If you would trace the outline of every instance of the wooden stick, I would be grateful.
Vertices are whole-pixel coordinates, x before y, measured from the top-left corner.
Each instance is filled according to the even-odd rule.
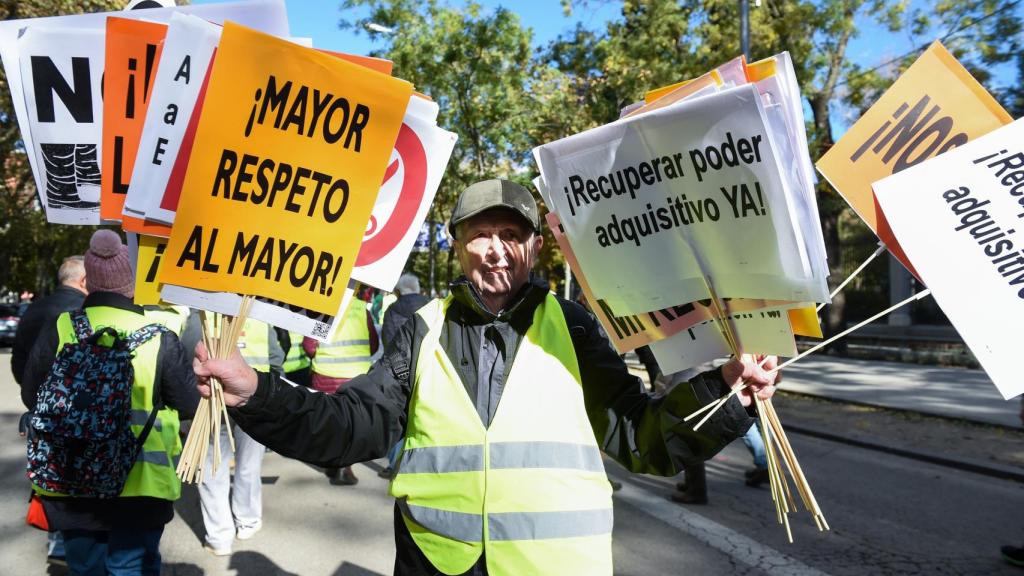
[[[830,301],[833,298],[869,264],[886,249],[885,245],[881,242],[878,242],[878,247],[872,254],[839,285],[830,293],[829,297]],[[827,303],[821,303],[816,307],[816,312],[819,312]]]
[[[930,289],[926,289],[884,310],[848,329],[820,343],[774,368],[771,372],[777,372],[782,369],[828,345],[856,330],[884,316],[901,307],[914,301],[919,300],[931,294]]]

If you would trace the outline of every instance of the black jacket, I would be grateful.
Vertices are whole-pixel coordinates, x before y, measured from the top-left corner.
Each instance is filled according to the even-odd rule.
[[[85,298],[85,294],[74,288],[62,285],[57,288],[53,293],[33,303],[29,306],[20,320],[16,333],[11,356],[12,372],[17,383],[21,384],[26,363],[36,340],[44,326],[54,324],[61,313],[80,308]]]
[[[146,529],[162,527],[173,518],[173,502],[166,500],[147,497],[138,497],[107,499],[77,498],[42,498],[51,529],[109,530],[113,528],[126,529]],[[196,380],[190,360],[175,334],[166,332],[160,335],[156,379],[159,383],[161,404],[177,409],[179,419],[192,419],[199,402]],[[22,398],[29,410],[34,409],[38,389],[45,380],[56,356],[59,338],[55,321],[43,329],[28,359],[22,385]],[[142,314],[144,310],[120,294],[96,291],[85,298],[82,307],[107,306]]]
[[[633,376],[598,328],[595,318],[577,304],[559,299],[578,360],[587,412],[601,449],[633,472],[671,476],[681,471],[684,464],[706,460],[745,431],[753,421],[735,397],[697,433],[682,418],[728,391],[718,371],[708,372],[674,388],[668,396],[655,398],[645,393],[641,381]],[[269,375],[260,373],[257,391],[245,406],[229,410],[237,423],[256,440],[283,455],[325,466],[342,466],[381,457],[403,435],[420,343],[427,332],[422,318],[403,324],[368,374],[354,378],[332,396],[292,387]],[[491,420],[520,340],[532,322],[534,310],[549,292],[542,283],[527,283],[508,308],[496,316],[485,309],[473,287],[463,277],[451,286],[455,301],[446,316],[439,342],[460,374],[469,396],[485,424]],[[437,573],[416,546],[396,510],[396,574],[433,574]],[[468,573],[484,574],[482,561]]]

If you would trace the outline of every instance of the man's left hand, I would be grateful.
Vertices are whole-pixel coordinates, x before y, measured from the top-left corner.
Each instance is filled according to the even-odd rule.
[[[730,388],[734,388],[738,385],[748,385],[745,389],[738,393],[739,399],[744,406],[750,406],[754,400],[754,393],[760,400],[767,400],[774,394],[776,382],[781,380],[780,373],[771,371],[778,365],[777,356],[755,356],[746,354],[739,358],[734,358],[722,366],[722,375],[725,382]]]

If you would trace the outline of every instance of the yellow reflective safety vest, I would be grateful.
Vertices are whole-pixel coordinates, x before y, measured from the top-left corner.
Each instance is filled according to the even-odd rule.
[[[371,365],[370,338],[367,322],[367,303],[355,297],[347,310],[343,320],[330,343],[319,343],[311,364],[313,372],[333,378],[351,378],[368,372]]]
[[[303,336],[295,332],[289,332],[290,343],[290,347],[288,351],[282,368],[285,373],[289,373],[301,370],[311,365],[310,359],[306,354],[302,346]]]
[[[177,411],[169,406],[158,411],[154,424],[130,472],[120,497],[146,496],[175,501],[180,497],[181,485],[175,471],[177,460],[182,450],[179,434],[180,425]],[[131,398],[132,402],[131,428],[136,437],[140,435],[153,408],[153,396],[161,337],[155,337],[136,349],[132,361],[134,376]],[[124,336],[154,322],[151,318],[129,311],[111,307],[98,306],[84,308],[95,333],[104,327],[113,327],[120,335]],[[69,313],[65,312],[58,317],[57,328],[59,341],[57,350],[58,354],[63,346],[77,340]],[[50,496],[61,496],[48,491],[36,490]]]
[[[170,307],[166,308],[159,307],[155,308],[148,308],[144,310],[144,315],[153,322],[158,323],[166,327],[180,337],[186,321],[188,317],[188,310],[186,307],[184,315],[177,307]]]
[[[612,571],[611,541],[613,518],[611,491],[594,433],[586,413],[577,360],[561,307],[551,293],[535,310],[533,322],[518,347],[492,424],[485,428],[474,405],[438,339],[451,298],[434,301],[417,311],[428,327],[417,361],[404,447],[389,491],[397,500],[414,542],[439,571],[451,575],[464,573],[484,554],[489,575],[610,575]]]
[[[266,323],[253,319],[247,318],[243,326],[237,345],[243,358],[249,366],[256,370],[266,372],[270,372],[270,347],[269,338],[271,329]]]

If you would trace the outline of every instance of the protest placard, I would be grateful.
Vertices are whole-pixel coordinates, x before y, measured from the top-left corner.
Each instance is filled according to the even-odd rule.
[[[871,183],[955,148],[1012,121],[1011,117],[996,101],[937,40],[896,81],[816,164],[818,169],[895,256],[913,273],[914,267],[891,232],[883,215],[877,210]]]
[[[162,50],[163,42],[168,27],[164,24],[121,18],[111,17],[107,20],[106,35],[104,83],[102,156],[101,169],[101,196],[100,217],[105,222],[121,222],[125,199],[131,185],[131,176]]]
[[[47,221],[59,223],[94,224],[99,223],[99,154],[95,157],[96,168],[91,168],[93,146],[98,151],[102,137],[100,127],[102,107],[100,98],[87,96],[89,92],[99,93],[99,77],[102,73],[104,44],[103,37],[107,15],[166,22],[175,11],[191,13],[215,22],[221,22],[226,18],[273,34],[287,35],[288,29],[283,0],[246,0],[237,2],[150,9],[126,12],[110,12],[0,21],[0,52],[22,139],[26,148],[41,202],[47,209]],[[60,55],[68,60],[65,64],[37,62],[51,71],[42,87],[52,94],[43,96],[43,103],[54,103],[54,119],[70,116],[70,109],[82,119],[73,140],[44,140],[46,144],[63,145],[77,143],[71,154],[57,155],[62,164],[78,162],[81,169],[72,181],[77,187],[75,194],[64,184],[55,196],[62,201],[51,211],[48,200],[46,166],[43,162],[43,153],[32,130],[40,111],[32,110],[35,100],[31,70],[31,55],[22,53],[23,41],[31,28],[50,30],[50,40],[35,47],[37,56]],[[56,126],[44,126],[43,137],[64,136]],[[84,115],[90,104],[95,108],[92,121],[86,121]],[[90,77],[90,91],[83,88],[86,68]],[[91,30],[100,36],[83,37],[77,31]],[[95,172],[95,185],[89,183]]]
[[[1018,361],[1022,349],[1021,327],[1024,323],[1024,120],[1017,121],[947,152],[939,159],[929,160],[874,183],[874,193],[896,237],[938,303],[1004,397],[1008,399],[1024,392]]]
[[[147,111],[131,178],[135,185],[129,188],[124,207],[124,215],[150,219],[169,224],[173,223],[173,211],[164,212],[160,204],[194,109],[213,54],[220,37],[221,27],[196,16],[175,13],[172,17],[166,33],[162,56],[166,63],[156,70],[151,105]]]
[[[648,344],[669,338],[696,325],[715,318],[718,310],[710,300],[687,303],[641,314],[619,316],[612,311],[605,301],[595,298],[592,293],[584,271],[580,267],[571,246],[566,238],[557,214],[550,212],[545,216],[550,229],[564,257],[574,271],[577,280],[595,316],[601,324],[615,349],[622,354]],[[769,311],[777,318],[780,310],[801,305],[792,302],[743,299],[730,299],[720,304],[733,312]]]
[[[20,73],[7,73],[8,79],[16,75],[25,81],[24,99],[28,121],[22,125],[22,136],[33,165],[39,167],[36,180],[41,201],[49,222],[65,224],[100,224],[100,154],[103,103],[101,91],[104,59],[103,31],[92,29],[52,29],[41,27],[29,27],[18,42],[21,68]]]
[[[692,326],[668,338],[652,342],[650,348],[664,374],[670,374],[691,368],[734,353],[723,333],[722,319],[710,319]],[[778,310],[764,310],[731,315],[726,320],[740,350],[744,353],[790,356],[796,355],[796,348],[792,328],[786,314]]]
[[[141,306],[161,304],[160,292],[161,286],[158,280],[158,273],[167,242],[166,238],[143,235],[137,235],[137,254],[135,266],[135,282],[134,303]]]
[[[228,22],[222,34],[185,178],[182,195],[160,277],[167,284],[261,296],[327,314],[337,311],[412,90],[410,84],[316,51]]]
[[[824,277],[814,277],[792,219],[791,192],[786,191],[756,87],[745,85],[610,124],[534,149],[552,207],[558,214],[596,297],[606,300],[616,315],[635,314],[711,297],[708,285],[713,285],[719,297],[767,299],[803,302],[828,300]]]
[[[367,226],[352,275],[357,281],[391,292],[404,268],[410,252],[439,186],[458,135],[439,128],[431,122],[420,118],[410,110],[406,115]],[[410,102],[410,109],[416,108],[417,97]]]

